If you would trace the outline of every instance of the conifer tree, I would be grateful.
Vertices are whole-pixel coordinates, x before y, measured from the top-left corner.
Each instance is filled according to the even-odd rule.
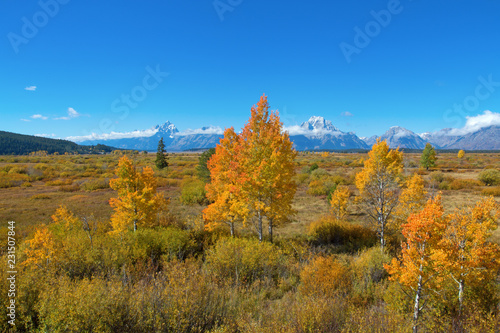
[[[168,167],[168,163],[167,159],[168,155],[166,152],[164,142],[162,137],[159,141],[157,151],[155,163],[156,167],[160,170],[166,167]]]

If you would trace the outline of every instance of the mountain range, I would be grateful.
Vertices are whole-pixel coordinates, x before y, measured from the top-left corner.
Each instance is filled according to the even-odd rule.
[[[299,150],[328,150],[369,149],[375,143],[377,138],[387,141],[391,148],[423,149],[427,142],[440,149],[493,150],[500,149],[500,126],[496,125],[480,128],[471,132],[466,132],[456,129],[445,129],[435,132],[418,134],[404,128],[397,126],[392,127],[381,136],[374,136],[367,138],[360,138],[353,132],[344,132],[334,126],[332,122],[321,117],[313,116],[307,121],[295,126],[285,127],[295,148]],[[134,136],[116,135],[112,137],[94,137],[89,140],[73,140],[83,145],[89,145],[104,144],[118,148],[154,151],[157,147],[158,141],[163,138],[167,151],[182,151],[190,149],[202,149],[215,147],[223,135],[223,130],[213,126],[181,132],[170,121],[161,124],[144,131],[136,131]]]

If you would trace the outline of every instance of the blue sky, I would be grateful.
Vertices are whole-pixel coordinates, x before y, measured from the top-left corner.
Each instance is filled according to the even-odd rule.
[[[25,1],[5,0],[0,15],[0,129],[25,134],[46,134],[60,138],[149,128],[169,120],[181,131],[210,125],[241,128],[249,117],[249,111],[263,93],[267,95],[272,109],[278,109],[285,126],[300,124],[311,116],[323,116],[343,131],[353,131],[360,136],[380,135],[393,125],[400,125],[418,133],[449,127],[459,128],[484,111],[500,112],[500,19],[500,2],[491,0],[323,1],[202,0],[198,1],[93,1],[57,0]]]

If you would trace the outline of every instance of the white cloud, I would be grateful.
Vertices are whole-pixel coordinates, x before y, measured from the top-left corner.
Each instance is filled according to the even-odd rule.
[[[49,118],[40,114],[35,114],[29,117],[33,119],[39,119],[46,120]]]
[[[76,118],[81,116],[81,114],[79,113],[74,109],[70,107],[69,107],[67,111],[68,116],[53,118],[56,120],[69,120],[73,118]]]
[[[28,86],[24,88],[25,90],[30,91],[36,91],[37,87],[35,86]]]
[[[450,130],[447,134],[452,136],[459,135],[464,135],[476,132],[481,129],[487,127],[497,125],[495,126],[500,126],[500,113],[497,113],[487,110],[482,113],[476,116],[466,116],[466,123],[464,127],[459,129],[454,129]]]
[[[57,136],[53,133],[51,134],[34,134],[34,136],[49,138],[54,138]]]
[[[31,122],[31,120],[22,118],[19,120],[26,122]]]
[[[290,136],[300,135],[304,135],[308,137],[318,137],[322,136],[326,134],[334,135],[338,135],[343,134],[342,132],[324,128],[319,128],[309,129],[298,125],[295,125],[291,126],[285,126],[283,127],[283,131],[287,131]]]
[[[346,112],[342,112],[341,115],[342,116],[347,117],[351,117],[354,115],[348,111],[344,111]]]
[[[68,115],[72,118],[79,117],[80,115],[76,110],[70,107],[68,109]]]
[[[93,133],[89,135],[81,136],[72,136],[65,138],[68,140],[77,142],[93,140],[102,140],[107,141],[105,140],[124,139],[132,138],[149,137],[155,135],[158,131],[158,129],[153,128],[146,130],[139,130],[128,132],[115,132],[100,134]]]
[[[93,133],[89,135],[81,136],[70,136],[65,139],[76,142],[86,141],[101,140],[105,141],[107,140],[122,139],[137,138],[146,137],[150,137],[154,135],[159,131],[155,128],[151,128],[146,130],[139,130],[128,132],[115,132],[100,134]],[[211,134],[222,135],[224,131],[219,127],[214,127],[205,127],[198,129],[188,129],[182,132],[176,133],[173,135],[178,136],[184,136],[198,134]]]
[[[174,134],[177,136],[183,136],[199,134],[214,135],[221,135],[225,132],[219,127],[215,127],[211,126],[209,127],[205,127],[197,129],[188,129],[184,131]]]

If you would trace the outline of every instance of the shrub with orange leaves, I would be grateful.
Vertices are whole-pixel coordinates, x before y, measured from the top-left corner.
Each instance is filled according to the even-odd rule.
[[[337,293],[345,294],[349,292],[352,283],[348,265],[338,260],[331,256],[318,256],[302,269],[300,275],[301,283],[298,290],[304,295],[312,295],[321,296],[326,295],[332,297]]]

